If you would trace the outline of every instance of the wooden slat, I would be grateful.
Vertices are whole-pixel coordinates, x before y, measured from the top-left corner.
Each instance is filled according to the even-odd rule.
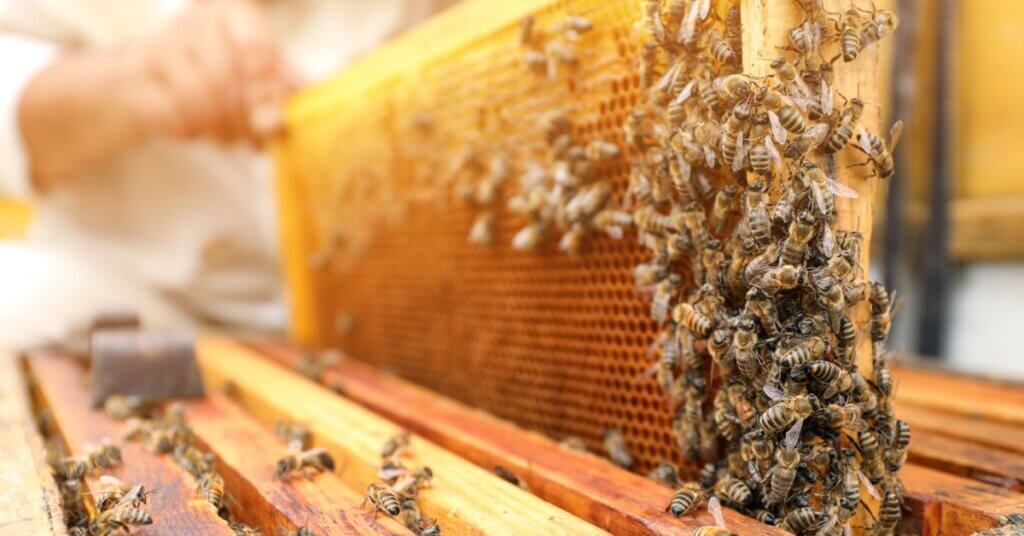
[[[512,424],[439,395],[395,377],[383,375],[371,367],[347,358],[337,368],[325,372],[324,382],[343,387],[347,398],[395,422],[488,470],[500,465],[511,470],[525,481],[534,494],[600,527],[617,534],[663,534],[686,533],[713,522],[706,512],[676,520],[664,511],[672,491],[645,478],[619,469],[601,458],[563,448],[542,435],[526,431]],[[287,367],[294,367],[302,355],[292,347],[264,341],[247,343],[251,348]],[[758,523],[732,511],[727,511],[727,521],[731,529],[742,534],[782,534],[778,529]]]
[[[981,481],[1018,492],[1024,492],[1024,455],[996,449],[965,440],[948,437],[929,431],[914,430],[909,453],[910,462],[919,465]]]
[[[1024,428],[1014,425],[995,422],[978,417],[952,414],[944,410],[936,410],[910,404],[897,404],[896,415],[910,424],[913,431],[925,430],[987,446],[1024,454]]]
[[[301,478],[284,481],[274,476],[275,461],[286,452],[286,446],[236,404],[219,393],[211,393],[205,401],[188,404],[187,419],[203,449],[214,453],[218,459],[217,465],[232,499],[231,510],[238,519],[253,527],[260,527],[267,535],[275,535],[283,526],[293,530],[299,526],[306,526],[318,534],[345,534],[362,535],[409,534],[398,522],[385,516],[375,520],[371,511],[361,506],[362,496],[346,486],[335,474],[319,474],[312,480]]]
[[[12,355],[0,351],[0,534],[42,534],[63,535],[67,533],[63,523],[60,496],[43,453],[42,442],[36,427],[23,373],[16,358]]]
[[[238,399],[250,413],[268,424],[282,418],[308,423],[320,446],[327,448],[335,457],[339,466],[337,474],[349,487],[360,489],[377,480],[376,474],[380,463],[379,451],[384,441],[401,431],[399,427],[338,396],[332,392],[284,370],[242,346],[227,340],[203,339],[197,345],[201,369],[209,388],[218,389],[229,379],[237,386]],[[432,467],[434,473],[433,486],[421,491],[419,498],[425,515],[436,518],[447,534],[605,534],[601,530],[539,499],[419,437],[413,437],[407,463]]]
[[[123,464],[111,469],[108,473],[126,482],[142,483],[149,489],[159,490],[150,497],[146,508],[153,518],[155,524],[137,529],[134,533],[145,535],[179,535],[183,534],[232,535],[232,531],[207,502],[195,499],[193,492],[194,484],[190,475],[178,468],[170,458],[153,454],[141,443],[125,443],[122,447]],[[50,355],[37,355],[27,360],[29,370],[36,381],[37,395],[42,405],[50,410],[59,431],[72,454],[82,454],[85,443],[97,444],[104,438],[118,439],[123,425],[90,408],[84,370],[73,360]],[[96,489],[96,478],[88,478],[87,483],[92,489]]]
[[[967,416],[1011,424],[1024,427],[1024,387],[918,368],[903,366],[894,368],[894,377],[898,386],[896,392],[898,404],[911,404]]]
[[[1024,502],[1024,496],[1005,488],[990,485],[909,463],[902,470],[901,477],[905,487],[905,498],[912,512],[925,512],[926,516],[922,521],[922,534],[968,534],[994,527],[1001,516],[1020,511]]]
[[[975,199],[958,199],[953,201],[950,207],[952,223],[950,230],[950,250],[955,258],[965,260],[1014,259],[1024,258],[1024,193],[1018,196],[1006,198],[1002,197]]]

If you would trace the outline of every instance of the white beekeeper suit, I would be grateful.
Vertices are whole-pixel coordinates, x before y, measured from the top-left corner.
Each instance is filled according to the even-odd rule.
[[[270,163],[266,156],[242,147],[225,149],[210,142],[155,141],[129,149],[104,165],[39,197],[32,192],[17,117],[19,97],[29,79],[65,49],[113,44],[150,32],[173,17],[186,1],[153,0],[0,0],[0,189],[0,195],[30,199],[37,213],[25,241],[0,243],[0,347],[16,348],[60,335],[86,322],[97,310],[121,309],[137,310],[151,327],[193,327],[205,322],[272,329],[284,327],[285,317],[277,257],[275,210]],[[321,79],[401,29],[417,23],[446,2],[422,0],[278,0],[264,3],[288,59],[309,80]]]

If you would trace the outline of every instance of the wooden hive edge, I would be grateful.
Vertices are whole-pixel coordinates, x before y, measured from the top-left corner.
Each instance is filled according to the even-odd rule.
[[[645,483],[643,489],[640,484],[622,485],[624,479],[615,474],[615,484],[608,485],[601,471],[590,470],[596,464],[612,467],[608,463],[588,455],[567,451],[548,439],[429,391],[352,359],[344,359],[338,366],[325,372],[323,381],[341,389],[348,398],[447,447],[477,464],[486,467],[504,463],[526,479],[535,493],[569,510],[573,508],[576,493],[610,509],[588,510],[588,506],[576,503],[579,515],[615,532],[631,525],[634,516],[643,522],[652,510],[656,517],[646,523],[646,533],[657,533],[658,528],[672,525],[658,523],[658,517],[667,518],[658,506],[671,494],[667,490],[639,476],[617,470]],[[904,523],[934,534],[956,522],[980,531],[995,526],[999,517],[1024,506],[1024,495],[1019,494],[1022,457],[1012,453],[928,432],[914,432],[922,438],[919,443],[912,440],[910,454],[912,461],[904,471],[909,476],[905,484],[909,511]],[[287,344],[263,340],[249,340],[246,345],[285,366],[294,366],[302,356],[301,351]],[[609,490],[634,490],[625,500]],[[499,440],[504,433],[520,438],[514,441]],[[546,450],[555,450],[557,455],[533,457]],[[693,530],[684,518],[677,526]]]
[[[123,463],[105,472],[126,482],[139,483],[158,491],[150,496],[145,508],[154,519],[154,524],[136,529],[135,534],[176,534],[233,535],[226,522],[220,518],[210,504],[194,498],[192,479],[168,457],[155,455],[143,444],[127,442],[121,445]],[[123,426],[102,413],[91,409],[84,371],[79,364],[70,359],[52,355],[36,355],[27,360],[27,366],[34,380],[35,394],[40,404],[52,413],[54,424],[60,437],[71,454],[83,455],[85,443],[98,444],[104,437],[116,441]],[[85,479],[89,490],[98,489],[98,474]]]
[[[282,369],[244,347],[224,339],[206,338],[197,343],[200,366],[209,389],[216,390],[231,382],[240,404],[260,421],[269,424],[282,418],[305,423],[313,431],[316,443],[331,452],[339,466],[337,475],[349,488],[360,489],[377,480],[381,445],[402,430],[398,426],[294,374],[282,373]],[[419,492],[420,505],[425,515],[435,518],[447,534],[512,534],[535,533],[562,534],[605,534],[602,530],[517,488],[420,437],[414,436],[405,461],[407,465],[432,467],[434,475],[432,486]]]
[[[44,455],[43,442],[36,425],[28,389],[19,359],[5,352],[0,352],[0,534],[39,534],[66,535],[59,493]]]
[[[347,398],[439,444],[487,470],[500,466],[506,467],[525,480],[530,490],[541,498],[609,531],[618,534],[669,534],[688,533],[699,527],[714,524],[712,518],[704,511],[677,520],[664,511],[674,491],[641,476],[618,468],[602,458],[562,447],[548,438],[394,377],[381,374],[371,367],[345,358],[338,367],[325,372],[323,380],[333,386],[340,385]],[[301,352],[287,345],[265,341],[249,341],[246,346],[287,368],[293,368],[301,358]],[[784,532],[727,509],[726,516],[729,527],[743,534],[780,534]]]

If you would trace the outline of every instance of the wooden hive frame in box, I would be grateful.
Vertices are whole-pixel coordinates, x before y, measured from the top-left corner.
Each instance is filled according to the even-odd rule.
[[[319,533],[403,533],[402,526],[359,507],[363,490],[374,477],[380,444],[402,427],[414,432],[412,459],[431,465],[438,479],[423,495],[423,512],[438,519],[446,534],[560,533],[687,534],[712,520],[706,513],[675,519],[664,510],[672,491],[597,457],[559,447],[552,438],[579,435],[598,453],[600,432],[613,425],[622,428],[645,471],[661,457],[672,458],[668,411],[653,383],[634,380],[648,365],[646,354],[656,329],[647,319],[648,301],[635,293],[630,272],[643,253],[630,241],[597,240],[579,259],[553,254],[521,254],[501,245],[491,249],[465,244],[473,213],[450,199],[446,175],[452,155],[468,144],[487,145],[479,133],[528,147],[536,133],[531,117],[540,111],[571,103],[578,137],[620,140],[622,120],[640,96],[635,73],[636,33],[642,2],[532,0],[520,2],[469,1],[367,58],[336,79],[306,92],[288,109],[288,136],[277,148],[288,279],[293,293],[293,332],[298,341],[319,346],[341,343],[352,356],[376,367],[345,359],[322,375],[328,391],[293,373],[306,354],[279,343],[206,339],[199,342],[200,364],[212,394],[207,400],[187,404],[187,415],[200,443],[216,455],[236,517],[268,533],[308,525]],[[925,534],[963,534],[994,527],[1002,517],[1024,509],[1024,398],[1018,388],[901,367],[898,414],[913,426],[915,436],[903,474],[907,503],[902,529]],[[70,358],[47,353],[29,357],[26,369],[37,408],[48,410],[51,434],[74,454],[105,436],[118,437],[124,426],[87,407],[84,366]],[[160,489],[150,503],[155,523],[142,534],[229,534],[228,527],[207,504],[194,498],[191,477],[168,460],[139,447],[125,446],[126,463],[113,474]],[[519,20],[531,13],[544,28],[568,14],[588,15],[596,27],[580,41],[581,65],[568,76],[534,78],[523,72],[515,36]],[[1,526],[61,535],[51,481],[33,453],[40,439],[28,431],[15,429],[5,443],[30,476],[14,494],[23,506]],[[283,450],[270,428],[281,417],[308,423],[315,441],[340,460],[337,474],[289,484],[273,478],[273,463]],[[760,35],[748,24],[744,50],[769,46],[794,13],[774,10],[775,3],[744,0],[745,18],[765,27]],[[857,206],[844,208],[845,227],[870,231],[870,182],[851,183],[866,190]],[[782,533],[726,510],[729,527],[741,535]],[[28,423],[24,396],[4,396],[5,412]],[[524,481],[527,492],[490,475],[496,466],[508,468]],[[521,222],[504,216],[498,223],[498,243],[506,243]],[[416,129],[428,122],[438,143],[418,143]],[[615,164],[602,171],[623,187],[626,170]],[[861,95],[874,91],[872,81],[857,78]],[[428,390],[379,371],[388,369]],[[961,397],[935,397],[938,388]]]

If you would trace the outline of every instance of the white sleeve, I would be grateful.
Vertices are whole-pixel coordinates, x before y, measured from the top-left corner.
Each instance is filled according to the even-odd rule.
[[[21,36],[0,33],[0,55],[3,59],[3,68],[0,72],[0,196],[4,196],[24,199],[32,196],[32,189],[29,173],[29,164],[20,128],[18,113],[20,98],[25,87],[31,78],[51,61],[57,52],[57,47],[52,44]]]

